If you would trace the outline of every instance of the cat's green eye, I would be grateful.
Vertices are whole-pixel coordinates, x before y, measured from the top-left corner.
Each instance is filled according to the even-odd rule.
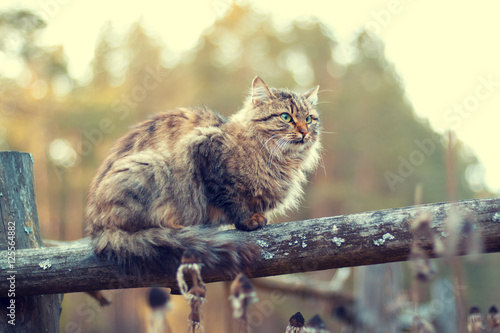
[[[290,114],[286,113],[282,113],[280,116],[282,120],[288,123],[290,123],[292,120],[292,116]]]
[[[305,121],[307,125],[308,124],[312,123],[312,116],[311,115],[307,117]]]

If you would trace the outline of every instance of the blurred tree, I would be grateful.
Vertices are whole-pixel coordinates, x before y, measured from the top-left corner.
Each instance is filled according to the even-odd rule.
[[[0,56],[3,61],[0,65],[0,148],[28,151],[34,154],[40,220],[45,237],[74,239],[82,236],[84,197],[92,177],[114,141],[125,133],[128,127],[154,113],[184,105],[205,105],[227,115],[234,113],[240,106],[254,76],[259,75],[271,86],[286,86],[293,90],[304,91],[320,84],[320,109],[324,126],[323,143],[325,148],[322,165],[311,180],[303,206],[286,220],[343,214],[413,204],[417,185],[423,188],[422,202],[446,201],[445,139],[433,131],[427,122],[417,117],[405,93],[404,86],[393,65],[385,58],[383,42],[361,30],[350,46],[339,45],[331,31],[315,18],[309,18],[278,25],[269,14],[258,11],[249,5],[232,3],[225,16],[221,17],[201,35],[197,46],[179,56],[174,55],[145,29],[141,22],[136,22],[125,34],[115,32],[110,22],[103,27],[91,65],[91,80],[76,82],[69,73],[63,47],[43,47],[38,44],[38,34],[46,24],[41,19],[27,11],[0,12]],[[457,199],[470,198],[475,195],[465,178],[467,168],[477,163],[475,156],[460,146],[456,155]],[[293,312],[285,308],[276,310],[284,317],[274,320],[277,326]],[[122,303],[122,313],[133,313],[136,302]],[[208,309],[209,316],[220,316],[218,306]],[[124,326],[133,318],[119,316]]]
[[[149,35],[141,24],[138,22],[133,24],[125,38],[123,46],[124,57],[127,59],[126,63],[125,78],[123,86],[125,92],[122,97],[130,107],[136,111],[131,113],[131,115],[135,121],[141,121],[153,112],[159,112],[163,101],[167,98],[164,90],[160,87],[162,83],[169,87],[166,81],[169,75],[169,71],[163,66],[162,61],[164,54],[168,52],[165,48],[160,45],[158,41]],[[170,92],[173,94],[179,92]]]
[[[57,115],[67,108],[66,96],[73,87],[74,83],[68,72],[64,51],[61,46],[43,47],[38,44],[38,34],[45,26],[45,22],[33,13],[25,10],[13,10],[0,14],[0,32],[2,42],[0,48],[7,65],[0,74],[2,85],[0,103],[0,118],[3,124],[10,124],[5,127],[7,145],[11,149],[28,151],[34,154],[37,161],[35,166],[37,192],[44,194],[38,197],[39,205],[39,214],[42,227],[47,230],[49,235],[61,235],[65,226],[66,206],[65,201],[59,199],[67,197],[67,184],[56,173],[60,165],[49,155],[49,145],[59,136]],[[70,167],[67,155],[65,167]]]
[[[31,59],[36,52],[37,54],[38,48],[35,42],[36,36],[39,30],[43,29],[47,25],[44,21],[36,15],[26,10],[13,10],[0,13],[0,50],[7,53],[21,57],[23,59]]]
[[[91,87],[95,89],[94,93],[98,93],[109,89],[113,80],[113,75],[111,72],[111,68],[113,64],[112,54],[114,50],[113,43],[113,39],[114,39],[112,23],[111,22],[107,22],[102,29],[94,51],[94,57],[91,64],[92,78]]]
[[[336,107],[340,111],[335,114],[337,126],[333,153],[337,162],[333,176],[337,181],[337,190],[343,189],[344,197],[340,206],[346,205],[352,209],[341,209],[342,213],[408,205],[413,204],[416,185],[420,184],[423,188],[423,202],[436,202],[446,200],[445,153],[444,138],[432,130],[427,122],[417,118],[411,105],[405,95],[403,84],[393,66],[385,59],[383,43],[362,30],[353,45],[356,56],[353,62],[348,65],[344,76]],[[461,180],[458,190],[458,197],[462,199],[473,197],[473,193],[467,184]],[[461,160],[457,161],[458,173],[462,178],[468,165],[474,163],[473,159]],[[338,198],[340,193],[332,195]]]

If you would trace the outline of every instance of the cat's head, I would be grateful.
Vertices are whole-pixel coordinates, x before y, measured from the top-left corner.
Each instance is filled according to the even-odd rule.
[[[302,94],[296,93],[286,89],[269,88],[260,77],[256,77],[253,81],[250,97],[248,99],[244,108],[238,118],[247,126],[251,128],[254,135],[258,136],[264,142],[266,147],[273,149],[277,146],[283,151],[301,151],[310,147],[319,140],[321,126],[318,112],[316,108],[319,86],[316,87]]]

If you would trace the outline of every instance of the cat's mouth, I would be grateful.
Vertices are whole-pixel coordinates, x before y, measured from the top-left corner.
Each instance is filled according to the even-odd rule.
[[[310,140],[310,138],[308,137],[303,137],[292,141],[293,144],[298,145],[303,145],[309,142]]]

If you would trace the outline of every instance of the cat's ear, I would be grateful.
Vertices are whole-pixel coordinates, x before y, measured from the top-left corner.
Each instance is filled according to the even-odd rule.
[[[257,76],[253,81],[252,86],[252,102],[256,105],[263,102],[267,102],[273,95],[265,83],[261,78]]]
[[[314,88],[304,93],[304,97],[309,100],[310,103],[314,105],[316,105],[318,101],[318,97],[319,85]]]

